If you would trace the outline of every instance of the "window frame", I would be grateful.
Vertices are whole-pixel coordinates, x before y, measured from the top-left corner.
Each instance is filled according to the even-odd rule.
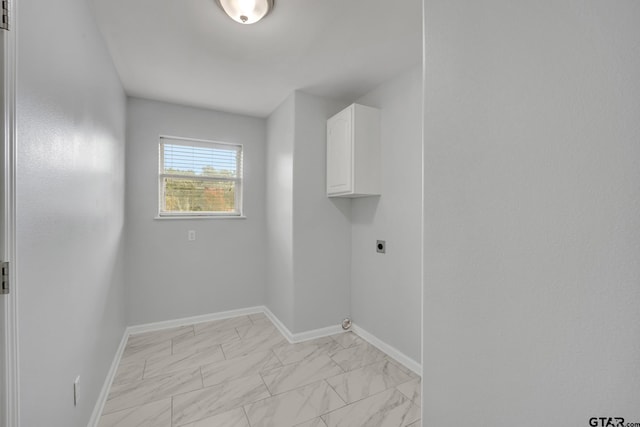
[[[157,178],[158,192],[157,215],[156,219],[188,219],[245,218],[243,198],[244,194],[244,148],[243,144],[200,139],[164,135],[160,135],[158,145],[158,171]],[[235,182],[235,209],[233,212],[211,211],[199,211],[177,212],[163,210],[166,206],[164,178],[194,179],[193,175],[168,174],[164,173],[164,145],[180,145],[190,147],[229,149],[231,151],[236,151],[236,168],[240,172],[236,178],[220,177],[208,177],[198,176],[195,179],[204,181],[217,182],[224,181]]]

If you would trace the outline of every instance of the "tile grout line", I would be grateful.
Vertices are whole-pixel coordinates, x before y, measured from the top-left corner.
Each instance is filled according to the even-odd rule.
[[[244,406],[245,406],[247,405],[241,406],[240,407],[244,414],[245,418],[247,421],[248,426],[251,427],[251,423],[248,416],[247,412]]]
[[[150,401],[146,401],[137,405],[131,406],[132,407],[121,408],[117,410],[105,413],[104,412],[102,413],[100,418],[101,418],[106,415],[110,415],[115,414],[122,412],[129,411],[145,406],[160,402],[167,399],[173,399],[173,396],[163,396],[163,397],[155,399]]]
[[[379,361],[374,361],[367,363],[363,365],[360,365],[352,369],[347,370],[346,369],[344,373],[348,373],[351,372],[364,368],[369,367],[376,364],[385,361],[383,360],[377,360]],[[339,365],[338,363],[334,361],[335,363]]]
[[[327,379],[322,380],[328,385],[340,399],[341,400],[345,403],[345,406],[347,406],[349,405],[335,389],[327,380]],[[321,415],[323,415],[322,413]]]
[[[266,383],[261,372],[258,373],[258,374],[261,379],[261,380],[265,386],[265,387],[270,395],[270,397],[273,397],[274,395],[269,388]]]
[[[187,425],[190,424],[199,422],[203,420],[223,414],[227,412],[233,411],[235,409],[242,408],[244,412],[244,406],[248,406],[261,401],[271,398],[273,396],[268,396],[268,397],[256,400],[243,405],[241,404],[232,408],[219,412],[212,414],[207,415],[197,420],[188,421]],[[203,389],[197,390],[193,390],[196,391],[205,390],[208,388],[212,388],[217,387],[225,383],[222,383],[217,385],[208,387],[204,387]],[[174,396],[171,398],[184,394],[191,393],[190,391],[185,393],[181,393]],[[245,415],[250,426],[250,423],[245,410]],[[177,427],[181,427],[186,424],[182,424],[181,426],[174,426]],[[248,377],[242,377],[245,378],[250,378]]]
[[[402,398],[406,400],[410,403],[413,404],[413,402],[402,393],[399,391],[394,387],[393,387],[378,392],[354,401],[350,404],[346,405],[352,405],[367,399],[389,391],[394,391],[400,394]]]
[[[409,383],[414,381],[418,381],[420,383],[422,382],[421,378],[411,378],[410,380],[399,383],[396,387]]]
[[[422,405],[418,403],[411,397],[406,394],[399,389],[400,386],[407,384],[410,382],[417,381],[416,379],[399,384],[394,387],[397,391],[409,399],[414,405],[421,407]],[[421,385],[421,381],[419,381],[419,386]]]
[[[401,394],[413,404],[417,406],[419,406],[412,398],[408,396],[396,387],[394,387],[394,389]]]
[[[280,357],[279,358],[277,354],[273,349],[269,350],[271,351],[275,358],[279,361],[282,366],[282,367],[286,366]]]
[[[338,345],[342,347],[342,350],[344,350],[348,348],[349,347],[346,347],[333,336],[330,337],[338,344]]]
[[[224,351],[223,346],[222,344],[219,344],[220,349],[224,358],[224,360],[231,360],[229,359],[228,359]]]
[[[377,393],[375,393],[371,395],[366,397],[347,404],[344,406],[340,408],[338,408],[321,415],[320,417],[325,424],[328,425],[324,417],[330,414],[344,409],[356,404],[357,403],[369,398],[385,392],[389,390],[390,389],[388,389]]]
[[[333,343],[337,344],[338,351],[332,353],[325,349],[320,345],[316,345],[313,351],[302,360],[285,365],[274,349],[278,347],[275,344],[265,348],[271,357],[282,365],[275,368],[283,368],[290,365],[299,364],[303,362],[313,354],[320,356],[315,352],[320,352],[326,355],[333,363],[339,367],[342,373],[337,375],[347,375],[352,372],[380,363],[387,361],[398,368],[402,371],[409,370],[403,364],[392,358],[383,351],[378,349],[385,357],[380,360],[373,360],[349,370],[344,368],[334,359],[335,354],[342,351],[366,345],[366,341],[358,344],[354,341],[351,346],[345,346],[334,337],[336,336],[330,336]],[[329,389],[333,391],[345,405],[338,409],[317,415],[322,423],[326,424],[324,417],[331,413],[362,401],[369,398],[385,392],[398,393],[403,400],[417,406],[413,399],[398,389],[399,386],[415,381],[421,382],[421,378],[412,378],[385,389],[379,392],[374,393],[350,403],[347,403],[331,384],[327,381],[329,377],[325,377],[316,382],[319,383],[325,383]],[[274,397],[313,385],[313,383],[301,385],[293,389],[274,394],[267,385],[263,375],[264,370],[259,370],[258,374],[269,395],[269,396],[246,405],[240,405],[235,408],[241,408],[250,427],[252,422],[249,420],[247,407],[258,402],[270,399]],[[247,353],[232,359],[228,359],[223,347],[223,343],[215,345],[220,348],[224,360],[230,360],[237,359],[244,356],[250,356],[256,352]],[[171,425],[175,427],[173,420],[174,412],[174,400],[176,396],[192,392],[192,391],[171,395]],[[148,373],[148,363],[149,357],[145,357],[142,372],[142,381]],[[198,366],[201,382],[201,390],[207,388],[204,384],[203,365]],[[241,343],[247,341],[240,336],[239,327],[230,328]],[[256,326],[263,323],[255,320],[248,316],[249,324],[242,327],[247,327]],[[170,347],[171,355],[175,355],[174,337],[170,339]],[[195,329],[195,325],[190,325],[193,335],[196,336]],[[348,366],[348,362],[353,359],[349,358],[345,361]],[[132,408],[124,408],[123,411]],[[153,402],[145,402],[148,404]]]
[[[417,379],[422,380],[422,376],[417,374],[400,362],[383,352],[385,355],[386,359],[390,361],[390,362],[398,367],[402,370],[413,379]]]

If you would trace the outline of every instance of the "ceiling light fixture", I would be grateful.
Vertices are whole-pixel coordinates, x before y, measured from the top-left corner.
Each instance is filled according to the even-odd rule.
[[[227,15],[237,22],[243,24],[252,24],[257,22],[267,15],[273,9],[274,0],[217,0],[220,7],[224,10]]]

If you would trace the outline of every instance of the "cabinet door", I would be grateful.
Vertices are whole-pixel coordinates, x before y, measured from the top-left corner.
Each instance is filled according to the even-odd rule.
[[[350,108],[329,119],[327,126],[327,193],[332,194],[352,192],[352,109]]]

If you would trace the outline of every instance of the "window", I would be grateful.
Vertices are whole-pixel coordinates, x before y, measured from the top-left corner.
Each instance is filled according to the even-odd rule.
[[[242,216],[242,145],[184,139],[160,137],[159,192],[159,217],[196,216]]]

